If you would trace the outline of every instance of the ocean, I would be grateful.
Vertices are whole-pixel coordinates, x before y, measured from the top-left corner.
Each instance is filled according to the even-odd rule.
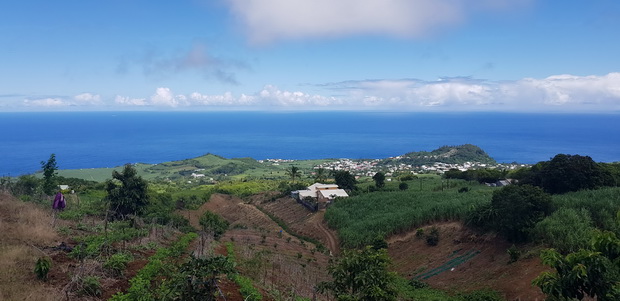
[[[16,113],[0,113],[0,176],[15,176],[36,172],[52,153],[56,154],[58,167],[62,169],[112,167],[130,163],[157,163],[189,158],[211,153],[228,158],[247,157],[258,159],[386,158],[414,151],[429,151],[445,145],[476,144],[499,162],[534,163],[549,159],[558,153],[588,155],[598,162],[620,162],[620,114],[523,114],[501,113],[387,113],[365,112],[307,112],[299,113],[267,112],[21,112]]]

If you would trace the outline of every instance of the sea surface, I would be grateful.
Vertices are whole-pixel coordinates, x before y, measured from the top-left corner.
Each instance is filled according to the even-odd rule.
[[[549,159],[558,153],[588,155],[598,162],[620,162],[620,114],[521,114],[499,113],[378,113],[356,112],[314,112],[294,113],[250,112],[23,112],[17,113],[0,113],[0,176],[15,176],[36,172],[52,153],[56,154],[58,167],[62,169],[112,167],[130,163],[157,163],[190,158],[210,153],[228,158],[247,157],[258,159],[386,158],[414,151],[430,151],[445,145],[476,144],[499,162],[534,163]]]

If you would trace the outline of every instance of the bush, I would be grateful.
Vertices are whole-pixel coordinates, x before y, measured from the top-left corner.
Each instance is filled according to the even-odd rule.
[[[583,208],[579,209],[565,208],[561,208],[548,217],[538,223],[534,228],[532,232],[534,237],[539,241],[543,242],[556,249],[561,253],[565,254],[577,251],[588,246],[589,240],[595,229],[592,224],[592,220],[588,211]]]
[[[535,224],[551,213],[552,209],[551,197],[540,188],[528,185],[517,186],[515,185],[510,185],[494,192],[491,201],[491,226],[503,235],[510,241],[516,242],[529,240],[528,233]]]
[[[251,279],[237,274],[233,276],[233,280],[240,286],[239,291],[245,300],[254,301],[261,301],[263,296],[260,293],[254,286]]]
[[[508,264],[514,263],[514,262],[518,261],[521,255],[521,251],[514,245],[511,246],[511,247],[507,249],[507,253],[509,254],[509,259],[510,257]]]
[[[403,191],[408,189],[409,187],[407,183],[403,182],[399,183],[399,190]]]
[[[438,244],[439,240],[439,229],[436,227],[431,227],[431,231],[430,232],[426,237],[426,241],[427,245],[431,246],[435,246]]]
[[[52,264],[51,259],[48,257],[40,257],[36,262],[34,271],[37,276],[38,279],[43,280],[47,280],[47,276]]]
[[[418,228],[416,231],[415,236],[418,238],[420,238],[424,237],[424,229],[422,228]]]
[[[83,278],[81,278],[80,285],[80,289],[78,290],[78,294],[80,295],[95,296],[100,296],[102,293],[101,284],[99,280],[99,277],[93,276],[87,276]]]
[[[203,228],[204,231],[213,233],[214,238],[217,240],[228,228],[229,222],[224,219],[220,216],[216,214],[209,211],[206,211],[200,219],[199,223]]]
[[[125,253],[116,253],[111,256],[104,262],[103,267],[114,276],[122,276],[125,269],[126,269],[127,265],[133,258],[131,254]]]
[[[463,187],[459,189],[458,192],[458,193],[462,193],[469,192],[470,190],[470,188],[468,187]]]
[[[417,289],[425,288],[429,287],[429,285],[421,280],[414,278],[412,278],[409,282],[412,288]]]

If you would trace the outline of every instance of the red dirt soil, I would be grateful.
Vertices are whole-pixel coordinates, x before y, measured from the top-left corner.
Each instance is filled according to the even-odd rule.
[[[237,197],[220,194],[213,194],[209,201],[196,210],[186,210],[179,213],[189,219],[193,226],[199,228],[199,217],[208,210],[218,214],[231,223],[229,230],[220,238],[220,242],[229,242],[233,243],[238,265],[243,275],[250,277],[264,291],[266,297],[268,292],[279,293],[294,291],[297,295],[305,297],[312,297],[314,287],[317,283],[328,279],[326,268],[329,256],[318,251],[312,243],[300,240],[282,229],[278,224],[254,206]],[[223,252],[216,248],[216,253]]]
[[[284,221],[289,227],[294,232],[304,236],[310,237],[319,241],[323,244],[334,254],[339,254],[340,250],[340,243],[336,232],[328,228],[323,218],[325,211],[321,211],[314,213],[311,212],[290,197],[283,197],[272,201],[271,198],[265,197],[261,198],[257,196],[253,199],[253,203],[262,207],[266,211]]]
[[[388,239],[389,246],[388,251],[396,271],[409,279],[415,276],[441,266],[456,256],[465,254],[469,251],[481,251],[475,257],[449,270],[424,280],[433,287],[450,291],[468,291],[484,288],[489,288],[499,291],[508,300],[545,300],[544,296],[538,288],[531,285],[533,279],[546,269],[541,263],[538,254],[535,250],[527,253],[529,246],[518,246],[523,254],[517,262],[508,265],[509,256],[506,250],[512,246],[504,240],[493,235],[479,235],[457,222],[434,224],[440,230],[440,238],[438,246],[428,246],[425,239],[416,237],[414,231],[405,234],[393,236]],[[430,226],[424,229],[425,233],[430,232]]]

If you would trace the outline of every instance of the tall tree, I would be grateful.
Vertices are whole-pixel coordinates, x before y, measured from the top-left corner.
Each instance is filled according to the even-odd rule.
[[[323,293],[332,293],[337,300],[373,301],[390,300],[396,300],[397,292],[394,284],[395,280],[395,274],[387,271],[390,261],[386,249],[374,249],[370,245],[361,250],[345,250],[341,258],[337,261],[328,267],[328,271],[332,277],[333,281],[320,283],[317,288]]]
[[[57,166],[55,154],[53,152],[47,161],[41,161],[41,165],[43,170],[43,175],[44,179],[43,186],[43,192],[47,195],[52,195],[56,192],[57,188],[57,184],[56,182],[58,166]]]
[[[378,188],[381,188],[385,186],[385,175],[381,172],[377,172],[372,178],[375,182],[375,186]]]
[[[552,209],[551,197],[538,187],[527,185],[512,185],[504,187],[500,190],[494,192],[491,201],[491,208],[495,220],[492,222],[495,228],[507,238],[512,241],[523,241],[527,240],[528,230],[532,228],[535,224],[551,213]]]
[[[122,172],[113,171],[112,175],[113,179],[106,182],[106,190],[108,194],[105,199],[110,202],[110,207],[114,214],[113,218],[119,218],[123,219],[128,215],[141,215],[149,202],[149,197],[147,191],[147,182],[139,176],[138,177],[137,172],[130,164],[126,164]]]
[[[287,175],[289,175],[291,178],[293,184],[295,183],[297,178],[301,177],[301,172],[298,167],[294,166],[290,166],[292,167],[286,171]]]
[[[319,167],[316,171],[315,177],[314,180],[319,183],[323,183],[327,178],[328,173],[326,169],[321,167]]]
[[[334,175],[336,184],[341,188],[343,189],[350,190],[355,190],[357,182],[354,176],[349,173],[351,172],[342,170],[340,171],[336,171]]]

